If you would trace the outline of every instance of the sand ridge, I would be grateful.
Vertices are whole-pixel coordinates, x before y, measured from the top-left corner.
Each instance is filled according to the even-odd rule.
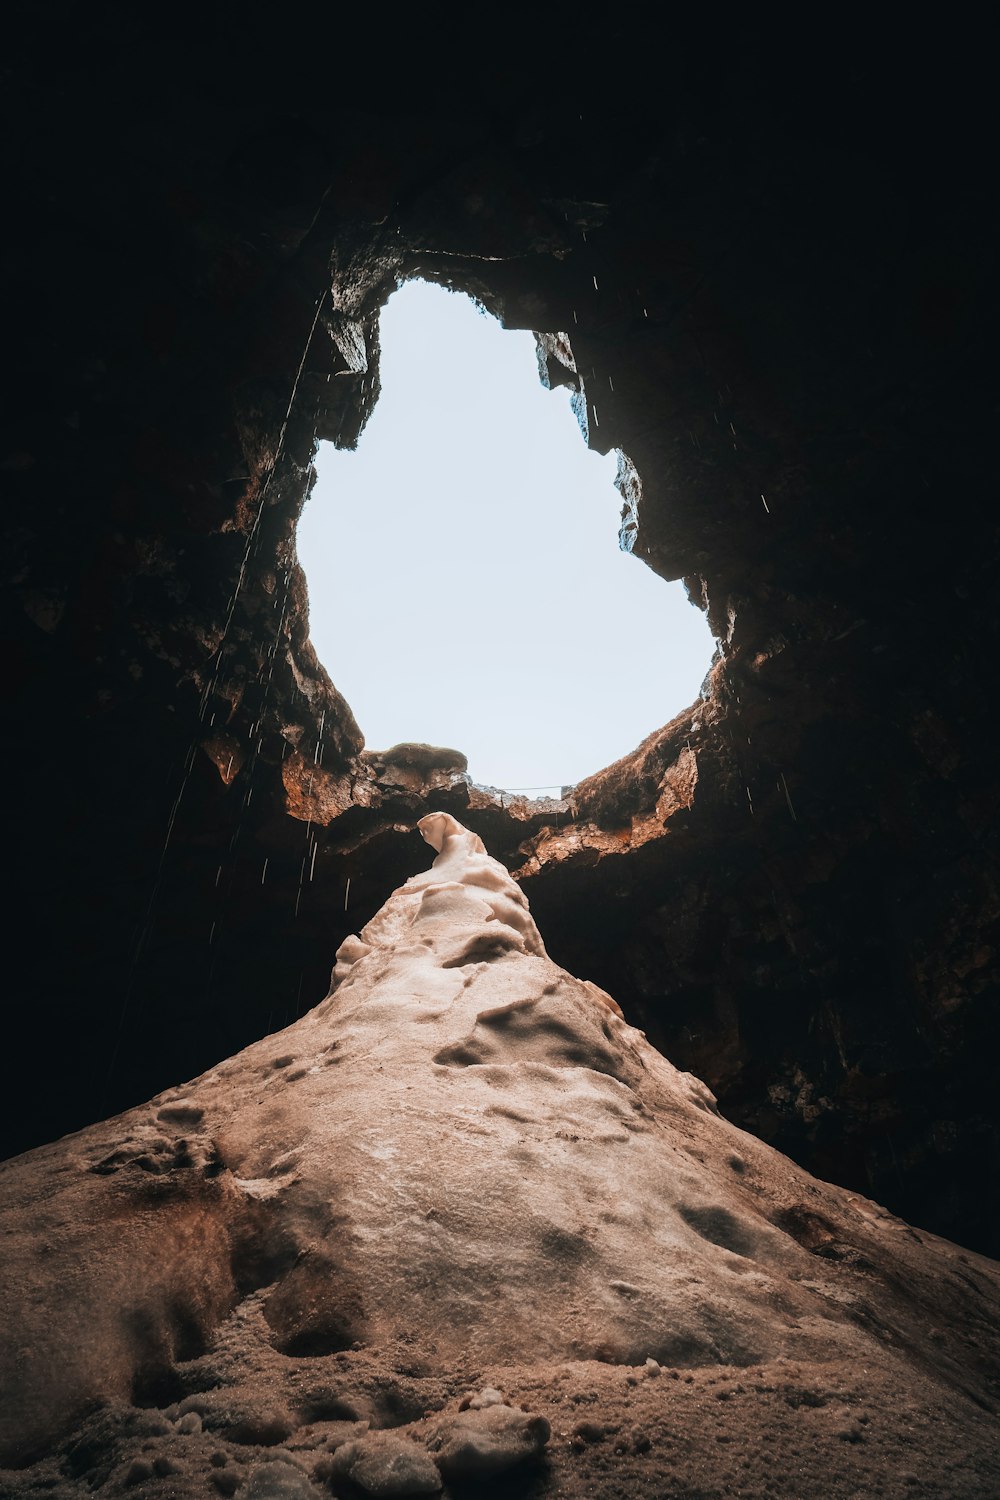
[[[434,813],[420,825],[438,855],[339,950],[330,995],[307,1016],[187,1085],[0,1168],[0,1196],[9,1280],[0,1411],[0,1493],[29,1494],[52,1478],[110,1495],[140,1482],[165,1495],[278,1492],[294,1481],[272,1467],[285,1462],[307,1485],[350,1493],[429,1493],[433,1476],[458,1495],[479,1476],[519,1494],[809,1494],[914,1493],[937,1464],[939,1495],[984,1495],[1000,1491],[994,1448],[1000,1282],[995,1265],[899,1222],[875,1203],[816,1180],[721,1117],[706,1086],[675,1068],[623,1019],[609,996],[551,963],[517,883],[453,817]],[[505,1460],[489,1459],[491,1424],[505,1433]]]

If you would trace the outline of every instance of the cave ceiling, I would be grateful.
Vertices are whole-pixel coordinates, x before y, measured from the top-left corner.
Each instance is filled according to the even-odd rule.
[[[325,996],[333,952],[421,862],[416,820],[433,807],[458,814],[520,880],[555,960],[609,990],[675,1063],[707,1079],[726,1115],[822,1176],[865,1191],[912,1221],[995,1254],[1000,1240],[983,1161],[996,1159],[997,794],[989,666],[996,653],[995,300],[990,187],[973,89],[958,114],[876,50],[789,73],[760,51],[639,58],[605,77],[570,36],[562,70],[504,52],[462,82],[336,48],[303,74],[306,29],[151,37],[140,20],[85,23],[70,6],[53,36],[28,19],[8,76],[7,399],[4,406],[4,643],[11,933],[27,961],[12,964],[5,1155],[82,1126],[192,1075],[293,1019]],[[378,398],[378,311],[397,283],[413,275],[471,292],[509,327],[535,331],[548,381],[572,387],[595,448],[622,451],[623,528],[636,554],[707,610],[720,652],[698,702],[561,804],[499,799],[470,786],[454,756],[372,748],[309,643],[307,594],[293,539],[318,439],[353,444]],[[654,665],[668,643],[624,638]],[[366,651],[363,624],[344,652]]]

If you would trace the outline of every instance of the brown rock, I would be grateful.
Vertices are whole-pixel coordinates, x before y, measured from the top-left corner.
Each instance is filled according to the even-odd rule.
[[[446,1481],[458,1483],[485,1482],[539,1455],[549,1440],[551,1427],[544,1417],[531,1415],[502,1404],[494,1404],[484,1408],[459,1413],[433,1429],[429,1444],[435,1462]]]
[[[443,813],[422,824],[438,852],[432,868],[406,882],[342,955],[332,995],[291,1027],[149,1105],[9,1163],[0,1177],[8,1284],[0,1405],[0,1462],[22,1467],[13,1495],[35,1487],[35,1466],[62,1452],[98,1493],[132,1456],[137,1431],[163,1433],[151,1463],[211,1446],[195,1431],[153,1429],[137,1402],[254,1448],[294,1440],[302,1452],[337,1444],[329,1471],[368,1486],[429,1478],[427,1451],[446,1482],[475,1482],[541,1454],[549,1434],[562,1380],[591,1408],[576,1432],[580,1485],[591,1483],[591,1450],[625,1463],[595,1436],[632,1426],[634,1455],[659,1431],[713,1429],[712,1452],[746,1452],[752,1438],[808,1433],[817,1457],[815,1478],[797,1479],[802,1495],[828,1494],[831,1465],[848,1486],[872,1443],[913,1441],[911,1416],[890,1394],[906,1389],[915,1410],[944,1412],[922,1452],[931,1469],[961,1450],[981,1492],[996,1472],[991,1413],[1000,1317],[996,1266],[905,1225],[874,1203],[819,1181],[723,1119],[703,1083],[674,1067],[604,1002],[549,959],[522,894],[477,838]],[[307,1496],[312,1487],[300,1468],[278,1462],[253,1469],[247,1494]],[[648,1359],[686,1368],[685,1380],[624,1382],[621,1366],[654,1370]],[[128,1144],[161,1132],[164,1171],[148,1172]],[[479,1405],[451,1413],[449,1393],[469,1388],[470,1366],[481,1372]],[[342,1421],[362,1411],[393,1431],[343,1436]],[[653,1440],[648,1484],[665,1487],[664,1446]],[[877,1433],[854,1415],[873,1407],[883,1413]],[[337,1070],[323,1065],[333,1041],[346,1060]]]
[[[438,1493],[441,1488],[441,1476],[426,1451],[411,1440],[391,1433],[370,1433],[357,1440],[350,1441],[337,1448],[331,1468],[332,1476],[348,1479],[365,1494],[376,1497],[400,1497]]]

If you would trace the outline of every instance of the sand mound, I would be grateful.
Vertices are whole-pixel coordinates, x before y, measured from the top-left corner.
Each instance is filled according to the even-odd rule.
[[[694,1421],[694,1391],[721,1420],[723,1395],[746,1410],[700,1465],[697,1494],[720,1493],[736,1440],[744,1494],[754,1494],[757,1471],[741,1445],[791,1422],[807,1428],[817,1489],[806,1466],[787,1494],[850,1494],[875,1462],[852,1406],[890,1405],[897,1391],[949,1414],[923,1445],[943,1464],[949,1441],[968,1469],[935,1494],[987,1494],[1000,1485],[989,1442],[1000,1292],[996,1266],[904,1225],[875,1204],[816,1180],[721,1118],[705,1085],[669,1065],[600,990],[551,963],[517,884],[452,817],[434,813],[421,826],[439,855],[338,952],[331,995],[307,1016],[180,1090],[0,1168],[7,1275],[0,1452],[12,1494],[27,1493],[53,1471],[83,1493],[146,1482],[180,1496],[255,1484],[254,1456],[292,1465],[282,1484],[331,1484],[363,1494],[369,1474],[422,1491],[470,1482],[479,1455],[501,1448],[539,1495],[620,1466],[625,1494],[662,1493],[668,1472],[657,1422]],[[470,1404],[469,1388],[487,1372],[505,1392]],[[683,1478],[675,1435],[669,1473]],[[775,1476],[760,1463],[760,1494]]]

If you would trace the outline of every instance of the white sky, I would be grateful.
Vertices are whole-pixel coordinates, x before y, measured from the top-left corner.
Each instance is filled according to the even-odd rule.
[[[370,749],[383,749],[409,739],[463,750],[474,780],[500,788],[552,788],[575,783],[619,758],[695,699],[715,645],[703,615],[688,603],[681,583],[666,583],[616,543],[621,499],[613,484],[617,460],[586,448],[564,387],[548,392],[539,383],[534,341],[528,332],[506,332],[467,297],[424,282],[408,282],[390,298],[381,319],[381,397],[354,453],[320,444],[317,483],[298,527],[298,552],[308,580],[311,637],[318,655],[354,712]]]

